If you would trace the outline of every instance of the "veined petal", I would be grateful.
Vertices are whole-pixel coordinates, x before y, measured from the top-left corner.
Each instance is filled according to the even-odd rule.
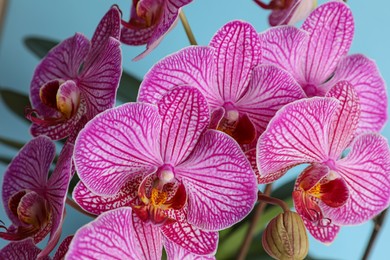
[[[122,72],[122,61],[120,43],[118,40],[112,38],[108,38],[98,51],[92,49],[91,55],[89,55],[85,62],[83,69],[80,75],[80,79],[79,88],[84,92],[88,107],[87,113],[89,119],[93,118],[94,116],[103,111],[114,106],[115,102],[116,94]]]
[[[72,37],[65,40],[51,50],[36,68],[33,77],[30,87],[30,97],[32,105],[38,112],[41,115],[47,117],[51,117],[56,111],[42,103],[39,94],[40,88],[47,82],[57,79],[67,80],[72,79],[76,79],[81,65],[88,53],[90,48],[90,41],[84,36],[78,33]]]
[[[204,97],[197,89],[186,86],[182,86],[173,89],[165,95],[162,98],[158,103],[159,112],[161,116],[162,124],[160,135],[160,148],[161,154],[165,163],[169,163],[175,165],[185,160],[192,151],[204,129],[208,126],[210,116],[207,103]]]
[[[341,102],[336,112],[333,116],[329,131],[329,155],[331,159],[338,160],[342,153],[349,145],[355,135],[355,131],[358,125],[359,120],[360,112],[359,100],[355,91],[350,83],[346,81],[340,81],[328,92],[326,96],[336,98]]]
[[[121,29],[120,41],[125,44],[133,46],[143,45],[147,43],[150,39],[153,34],[156,27],[156,25],[152,25],[152,26],[144,28],[131,28],[124,26]]]
[[[96,215],[99,215],[104,212],[117,208],[126,206],[130,206],[135,200],[138,196],[138,189],[139,185],[142,180],[142,173],[137,175],[132,175],[130,178],[119,191],[118,193],[112,196],[100,196],[92,192],[80,181],[75,187],[73,191],[72,197],[80,206],[80,207],[89,212]]]
[[[213,57],[213,50],[208,47],[193,46],[182,49],[182,50],[163,59],[153,66],[145,76],[141,84],[137,100],[142,102],[157,103],[165,93],[175,86],[188,85],[195,87],[202,92],[208,101],[209,105],[213,108],[223,105],[223,100],[219,95],[217,87],[213,83],[211,76],[213,73],[212,61]]]
[[[307,32],[292,26],[282,26],[280,27],[270,28],[270,29],[259,35],[262,41],[263,53],[263,59],[265,64],[269,64],[276,65],[290,73],[298,82],[302,82],[304,79],[303,73],[304,65],[304,58],[307,47],[309,36]]]
[[[120,208],[101,214],[98,218],[79,229],[72,240],[65,258],[70,259],[142,259],[142,254],[137,246],[136,237],[136,232],[132,225],[132,212],[131,208]]]
[[[142,258],[138,259],[146,259],[148,260],[161,259],[162,253],[163,243],[163,239],[161,231],[159,227],[154,225],[150,223],[146,223],[139,219],[137,215],[133,211],[132,217],[132,221],[131,225],[135,233],[134,235],[135,239],[135,245],[138,249]]]
[[[308,32],[310,36],[310,39],[307,46],[305,73],[305,80],[307,84],[317,85],[325,82],[332,74],[341,58],[348,53],[353,38],[354,28],[354,23],[352,13],[347,5],[340,1],[332,1],[321,5],[311,13],[302,25],[302,29]]]
[[[53,258],[53,260],[63,260],[69,248],[69,246],[73,238],[73,235],[69,236],[67,236],[61,243],[56,252]]]
[[[220,230],[229,227],[244,218],[252,209],[257,198],[257,181],[250,164],[236,142],[229,136],[221,132],[213,130],[208,130],[204,134],[188,159],[180,165],[175,168],[177,177],[181,179],[186,188],[188,196],[188,222],[200,228],[208,230]]]
[[[206,231],[190,224],[187,221],[188,215],[185,210],[179,211],[180,210],[170,211],[170,217],[177,220],[172,224],[163,226],[161,230],[167,240],[171,243],[175,243],[182,248],[188,252],[199,255],[214,255],[217,249],[218,239],[218,232],[210,231]]]
[[[42,136],[31,140],[22,148],[9,165],[4,175],[2,190],[2,196],[4,208],[8,216],[14,224],[18,225],[22,224],[14,215],[7,206],[10,198],[15,194],[23,190],[30,190],[42,195],[47,184],[48,173],[52,161],[55,155],[55,145],[49,138]]]
[[[296,165],[306,163],[321,162],[328,158],[328,129],[333,117],[337,110],[339,103],[336,99],[330,98],[322,98],[314,97],[314,98],[299,100],[289,104],[279,110],[269,124],[267,129],[259,139],[257,145],[257,164],[264,183],[272,182],[282,176],[287,170]]]
[[[326,85],[330,87],[334,85],[339,81],[344,80],[350,82],[358,96],[361,110],[360,118],[356,132],[357,135],[366,132],[372,132],[370,131],[378,132],[382,129],[387,119],[387,102],[386,85],[374,61],[360,54],[353,55],[350,55],[341,60],[338,65],[332,78]]]
[[[99,195],[115,195],[129,178],[135,174],[146,173],[150,173],[156,170],[156,166],[161,165],[161,160],[159,150],[159,134],[161,126],[161,120],[156,107],[152,105],[135,103],[130,103],[106,111],[100,114],[90,121],[80,133],[76,141],[74,157],[76,169],[83,183],[93,192]]]
[[[260,40],[255,30],[250,24],[240,21],[232,21],[223,26],[215,35],[211,40],[210,45],[214,50],[214,66],[216,75],[216,81],[220,95],[225,101],[230,101],[234,102],[238,100],[246,90],[249,82],[252,69],[261,62],[261,51]]]
[[[19,260],[26,260],[37,259],[38,254],[42,251],[38,247],[37,248],[32,240],[32,239],[28,239],[18,242],[12,242],[8,244],[8,245],[1,249],[0,254],[0,259]],[[46,256],[48,257],[41,258],[39,259],[46,260],[50,260],[50,257]]]
[[[240,112],[245,112],[256,126],[257,136],[259,136],[263,133],[271,119],[280,108],[285,105],[294,101],[305,97],[304,92],[298,83],[285,71],[271,65],[261,65],[253,69],[252,77],[248,91],[244,95],[237,103],[237,107]]]
[[[308,230],[313,237],[323,243],[328,244],[329,244],[334,241],[341,227],[332,223],[328,223],[327,225],[317,225],[307,220],[303,219],[305,225]]]
[[[48,181],[48,184],[46,188],[46,197],[50,204],[51,208],[52,224],[50,237],[49,244],[54,237],[57,231],[61,226],[62,221],[65,208],[66,197],[71,176],[72,164],[72,157],[74,146],[71,144],[65,144],[60,154],[57,162],[56,167],[53,172]],[[50,248],[50,251],[54,248]]]
[[[350,191],[350,196],[345,205],[339,208],[331,208],[323,207],[327,215],[336,223],[340,225],[360,224],[372,218],[383,210],[389,205],[390,197],[390,179],[389,175],[390,165],[390,154],[387,140],[378,134],[371,133],[362,135],[356,138],[352,145],[350,153],[343,159],[337,161],[337,169],[339,173],[344,179]]]
[[[99,23],[91,40],[92,48],[95,48],[101,45],[104,45],[104,42],[110,37],[112,37],[118,40],[119,40],[120,35],[121,13],[121,12],[118,6],[114,5],[107,11],[107,12],[103,17]]]
[[[191,260],[211,260],[215,259],[215,256],[211,255],[207,256],[198,255],[194,254],[189,251],[188,251],[174,242],[170,241],[169,239],[165,239],[164,242],[164,247],[166,251],[168,259],[172,259]]]

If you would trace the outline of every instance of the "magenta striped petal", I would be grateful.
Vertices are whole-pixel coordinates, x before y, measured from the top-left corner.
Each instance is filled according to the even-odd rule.
[[[12,242],[0,250],[0,259],[9,260],[26,260],[37,259],[38,254],[42,251],[37,247],[35,246],[34,242],[30,239],[28,239],[18,242]],[[41,260],[50,260],[50,257],[45,257],[39,259]]]
[[[177,259],[190,260],[188,259],[197,260],[211,260],[216,259],[215,256],[206,256],[196,255],[188,251],[174,242],[169,241],[171,240],[165,239],[164,244],[168,259]]]
[[[146,74],[142,83],[141,84],[138,96],[138,101],[142,102],[155,103],[170,89],[176,86],[185,85],[189,85],[195,87],[202,92],[208,101],[209,105],[213,108],[223,105],[223,101],[211,77],[213,73],[212,61],[213,57],[213,50],[208,47],[192,46],[194,47],[188,47],[163,59],[153,66],[150,71]]]
[[[161,259],[162,253],[163,243],[163,239],[161,231],[159,227],[154,225],[150,223],[146,223],[139,219],[133,211],[132,218],[132,222],[131,224],[134,231],[134,238],[136,247],[139,251],[142,256],[140,259],[152,260],[157,259]]]
[[[188,159],[180,165],[175,168],[177,177],[181,179],[186,188],[188,195],[188,222],[203,229],[210,230],[220,230],[228,227],[238,222],[246,216],[252,209],[257,198],[257,181],[250,164],[236,142],[229,136],[221,132],[213,130],[208,130],[201,138],[198,144]]]
[[[131,208],[122,208],[106,212],[105,212],[96,219],[83,227],[77,231],[72,240],[65,258],[70,260],[75,259],[79,260],[84,259],[142,259],[142,255],[138,247],[135,236],[135,231],[132,224],[132,212]]]
[[[113,196],[100,196],[92,192],[80,181],[75,187],[73,191],[73,199],[86,211],[96,215],[99,215],[104,212],[117,208],[127,206],[131,206],[135,201],[138,197],[138,188],[143,176],[140,174],[138,175],[132,175],[130,179],[121,188],[118,193]]]
[[[295,79],[300,83],[304,81],[303,68],[304,70],[304,61],[303,57],[306,51],[309,38],[308,33],[300,29],[290,26],[282,26],[280,27],[272,28],[261,34],[260,37],[262,41],[263,53],[263,60],[265,64],[269,64],[276,65],[292,74]]]
[[[354,30],[354,23],[352,13],[347,5],[340,1],[331,1],[320,6],[312,12],[302,25],[302,29],[308,32],[310,36],[310,39],[307,45],[305,73],[305,79],[307,84],[318,85],[325,82],[332,74],[341,58],[346,55],[352,42]]]
[[[30,88],[30,97],[32,105],[42,116],[53,116],[56,112],[55,110],[43,104],[40,99],[39,92],[40,88],[46,83],[55,79],[64,79],[62,80],[76,79],[81,65],[88,53],[90,48],[89,40],[84,36],[77,33],[75,36],[68,38],[52,49],[36,68],[33,77]]]
[[[250,24],[240,21],[234,21],[226,24],[216,33],[210,43],[210,47],[215,48],[214,57],[214,63],[218,90],[224,101],[229,100],[233,102],[239,99],[246,90],[250,79],[250,75],[253,68],[261,62],[261,51],[260,40],[254,28]]]
[[[138,29],[139,28],[132,29],[134,28],[130,28],[123,26],[121,29],[120,41],[125,44],[133,46],[135,46],[147,44],[154,32],[156,27],[156,25],[152,26]]]
[[[80,77],[79,88],[85,93],[88,109],[88,119],[92,118],[99,113],[109,108],[113,107],[115,103],[116,91],[118,87],[122,71],[120,41],[110,38],[105,41],[103,46],[100,46],[100,49],[96,50],[92,49],[90,53],[91,55],[86,60],[82,71],[79,77]]]
[[[323,243],[328,244],[334,241],[340,229],[340,226],[331,223],[324,226],[318,225],[304,219],[304,223],[306,227],[312,236],[317,240],[322,242]]]
[[[208,231],[199,228],[188,223],[186,218],[188,215],[183,211],[171,211],[170,213],[172,218],[176,219],[176,222],[172,224],[163,226],[161,230],[164,235],[169,242],[170,243],[175,243],[186,251],[198,255],[214,255],[217,249],[218,239],[218,232]]]
[[[267,65],[262,65],[253,69],[252,77],[249,86],[248,90],[244,95],[237,103],[238,110],[247,114],[256,127],[257,135],[259,136],[263,133],[271,119],[280,108],[285,105],[294,101],[305,97],[304,92],[298,83],[286,72],[275,66]]]
[[[99,23],[91,40],[92,48],[95,48],[99,46],[104,45],[104,42],[109,38],[107,37],[112,37],[119,40],[120,34],[121,12],[118,6],[114,5],[110,8],[110,9],[104,16]]]
[[[259,139],[257,145],[257,149],[258,153],[257,162],[260,173],[262,176],[262,183],[272,182],[282,176],[287,170],[296,165],[304,163],[317,162],[321,162],[328,158],[328,143],[326,142],[328,133],[328,128],[331,123],[340,103],[335,99],[314,97],[316,98],[305,99],[294,102],[282,108],[271,121],[267,129]]]
[[[332,86],[341,80],[345,80],[351,83],[359,98],[359,102],[361,109],[361,113],[359,121],[359,125],[356,134],[373,131],[378,132],[382,129],[387,119],[387,102],[386,85],[374,61],[360,54],[357,54],[348,56],[341,60],[337,67],[333,78],[325,85]]]
[[[74,157],[77,172],[85,185],[93,192],[99,195],[115,195],[129,178],[133,175],[143,173],[150,173],[154,171],[156,166],[161,165],[161,161],[160,154],[158,149],[161,120],[156,107],[148,104],[129,103],[106,111],[100,114],[90,121],[80,133],[76,141]]]
[[[2,193],[3,205],[8,205],[9,198],[15,194],[23,190],[31,190],[43,196],[45,186],[47,185],[48,172],[52,161],[55,155],[55,145],[49,138],[43,136],[33,139],[24,146],[14,158],[8,167],[4,174]],[[4,208],[8,217],[10,218],[13,224],[17,225],[17,226],[22,224],[14,215],[7,206],[4,207]]]
[[[195,88],[185,86],[181,86],[173,89],[158,102],[159,112],[161,116],[162,124],[160,135],[160,148],[164,163],[169,163],[175,165],[186,159],[193,149],[204,129],[208,126],[209,120],[209,114],[207,102],[201,93]]]
[[[73,238],[73,235],[66,237],[61,243],[56,252],[53,258],[53,260],[63,260],[68,250],[70,244]]]
[[[337,170],[346,182],[350,192],[350,197],[346,204],[339,208],[331,208],[324,206],[323,208],[327,215],[337,224],[342,225],[359,224],[372,218],[383,210],[388,206],[390,198],[390,152],[386,139],[379,135],[373,133],[359,136],[352,145],[350,153],[343,159],[337,162]]]
[[[329,144],[329,157],[336,160],[340,157],[342,153],[348,146],[352,140],[359,121],[360,111],[359,101],[355,91],[349,82],[345,81],[340,81],[328,92],[327,97],[332,97],[337,98],[340,102],[339,107],[333,117],[333,119],[329,129],[329,136],[328,140]]]

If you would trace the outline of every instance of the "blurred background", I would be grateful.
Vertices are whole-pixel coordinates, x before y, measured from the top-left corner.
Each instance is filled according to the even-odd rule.
[[[0,1],[0,29],[0,87],[10,89],[28,95],[30,82],[35,68],[40,60],[24,45],[24,38],[34,36],[60,41],[71,36],[76,32],[80,32],[90,38],[100,20],[112,4],[118,4],[122,11],[124,20],[128,20],[130,11],[131,0],[70,0],[64,1],[42,0],[34,1],[24,0]],[[350,53],[362,53],[376,61],[379,68],[386,82],[390,82],[390,40],[388,12],[390,8],[390,2],[385,0],[367,1],[349,0],[347,4],[351,7],[355,20],[355,35]],[[199,45],[207,45],[216,31],[227,22],[236,19],[248,21],[260,32],[269,28],[267,18],[270,12],[260,9],[252,0],[194,0],[191,4],[183,8]],[[343,227],[335,241],[330,245],[321,244],[310,237],[310,246],[309,255],[316,259],[361,259],[373,227],[373,222],[371,221],[359,226]],[[131,60],[144,50],[144,46],[137,47],[131,46],[122,46],[124,70],[141,79],[146,72],[159,60],[165,56],[189,45],[184,29],[179,21],[176,27],[165,37],[161,43],[153,52],[143,59],[137,62]],[[3,100],[0,100],[0,137],[12,139],[24,143],[30,140],[29,125],[26,121],[19,118],[7,108]],[[387,245],[390,240],[390,220],[386,219],[369,259],[388,259]],[[61,240],[70,234],[74,234],[76,230],[92,219],[81,214],[67,206],[67,215]],[[18,151],[0,143],[0,157],[12,158]],[[284,183],[296,177],[298,171],[293,171],[278,181],[275,187],[279,187]],[[4,221],[6,225],[10,223],[1,205],[0,210],[0,220]],[[381,133],[389,139],[390,135],[390,129],[388,124]],[[0,162],[0,175],[4,175],[7,165]],[[261,239],[257,236],[254,241],[261,248]],[[0,248],[4,247],[8,242],[0,239]],[[319,0],[319,4],[326,2]],[[232,254],[231,259],[236,255]],[[1,11],[4,6],[5,10]]]

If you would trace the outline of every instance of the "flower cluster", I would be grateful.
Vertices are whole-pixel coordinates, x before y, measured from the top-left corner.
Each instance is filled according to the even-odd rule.
[[[258,184],[273,183],[297,164],[309,164],[297,178],[292,195],[296,213],[287,209],[273,220],[264,232],[263,243],[265,250],[275,258],[304,258],[308,250],[306,228],[314,238],[325,243],[333,242],[341,226],[362,223],[376,216],[390,204],[390,151],[386,139],[379,134],[387,119],[387,101],[385,84],[374,62],[362,54],[348,55],[354,32],[354,24],[351,10],[341,1],[328,2],[313,10],[313,1],[271,1],[269,5],[256,1],[261,7],[274,10],[270,17],[271,25],[285,24],[259,33],[249,22],[231,21],[218,30],[207,46],[190,46],[164,58],[155,64],[144,77],[139,89],[137,101],[114,107],[118,86],[122,71],[121,43],[146,46],[147,50],[136,58],[142,58],[152,50],[177,20],[181,8],[191,0],[132,0],[130,22],[123,21],[118,6],[113,6],[103,17],[90,41],[81,34],[68,38],[52,49],[36,68],[31,84],[30,98],[33,108],[27,109],[26,117],[32,121],[31,134],[35,137],[23,147],[5,172],[2,193],[6,212],[13,224],[9,227],[2,226],[1,238],[14,241],[0,251],[0,255],[5,258],[46,257],[58,243],[65,211],[64,207],[71,179],[76,172],[80,182],[73,189],[72,197],[82,210],[98,217],[63,241],[54,259],[161,259],[164,247],[168,259],[214,259],[218,246],[218,232],[243,220],[264,197],[258,189]],[[54,140],[67,139],[49,178],[50,165],[55,156]],[[49,234],[49,241],[42,251],[34,246]],[[300,29],[289,25],[308,15]]]

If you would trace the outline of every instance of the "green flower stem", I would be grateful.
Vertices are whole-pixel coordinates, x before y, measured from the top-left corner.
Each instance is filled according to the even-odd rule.
[[[267,203],[267,202],[263,200],[259,200],[259,202],[257,206],[256,207],[255,212],[251,221],[243,242],[240,249],[236,259],[240,260],[244,260],[245,259],[249,249],[255,230],[258,221],[264,210]],[[272,188],[272,184],[267,184],[265,188],[264,193],[258,195],[262,195],[267,197],[270,198],[269,196],[271,192]]]
[[[184,28],[189,41],[191,45],[197,45],[197,42],[186,17],[183,10],[181,10],[179,14],[179,16],[183,25]]]
[[[368,259],[368,257],[370,253],[372,250],[374,243],[381,228],[385,218],[388,211],[388,209],[386,209],[374,219],[374,227],[364,253],[364,255],[362,259],[364,260]]]

